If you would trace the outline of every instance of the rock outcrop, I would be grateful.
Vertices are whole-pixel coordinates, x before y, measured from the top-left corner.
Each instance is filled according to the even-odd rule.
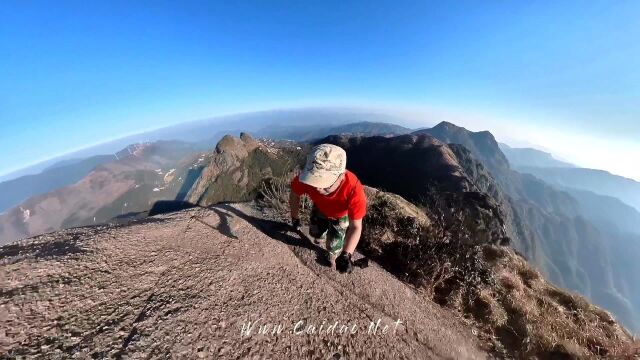
[[[217,144],[214,153],[209,155],[201,170],[198,178],[191,188],[186,198],[189,203],[206,206],[223,201],[246,201],[255,197],[259,185],[265,178],[282,176],[294,169],[303,153],[299,149],[291,147],[274,147],[259,143],[248,134],[242,133],[240,138],[229,135],[224,136]]]

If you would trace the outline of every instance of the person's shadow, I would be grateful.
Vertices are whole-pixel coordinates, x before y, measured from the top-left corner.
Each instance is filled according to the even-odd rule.
[[[219,224],[216,226],[214,226],[197,217],[198,216],[193,216],[193,220],[194,220],[214,230],[216,230],[222,234],[232,239],[238,240],[238,237],[232,232],[229,220],[230,215],[227,213],[220,210],[216,208],[208,208],[209,210],[213,210],[218,216],[220,220]]]
[[[284,222],[258,218],[245,213],[225,203],[215,205],[211,208],[215,211],[217,207],[233,214],[248,222],[264,234],[289,246],[295,246],[308,249],[314,251],[316,255],[316,262],[321,265],[326,266],[331,266],[327,258],[325,250],[318,246],[314,245],[306,235],[300,231],[293,230],[292,226]],[[295,231],[298,236],[292,236],[291,233]]]
[[[220,203],[207,207],[196,205],[185,201],[175,200],[160,200],[155,203],[149,213],[149,216],[174,212],[190,208],[196,207],[209,210],[214,212],[220,217],[220,223],[216,226],[211,225],[195,215],[192,219],[233,239],[239,240],[238,236],[232,233],[229,218],[232,214],[246,221],[267,236],[290,246],[294,246],[308,249],[314,251],[316,255],[316,262],[321,265],[329,267],[331,265],[326,255],[326,250],[314,244],[305,234],[300,231],[295,231],[288,223],[255,217],[245,213],[229,205],[229,203]],[[294,231],[297,236],[293,236]]]

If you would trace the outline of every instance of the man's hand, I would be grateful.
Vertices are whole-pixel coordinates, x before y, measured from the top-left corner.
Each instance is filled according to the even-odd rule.
[[[292,218],[291,223],[292,223],[292,227],[294,230],[295,231],[301,231],[301,224],[300,219],[294,218]]]
[[[336,265],[336,269],[341,273],[351,273],[353,269],[353,263],[351,258],[352,256],[351,254],[345,251],[342,251],[340,255],[337,258],[335,263]]]

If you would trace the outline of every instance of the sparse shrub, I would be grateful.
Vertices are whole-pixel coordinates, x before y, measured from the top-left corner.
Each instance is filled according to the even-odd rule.
[[[491,264],[496,264],[499,260],[504,259],[507,255],[507,251],[503,247],[497,246],[483,246],[483,252],[484,260]]]
[[[471,303],[471,299],[476,297],[476,291],[481,285],[492,281],[481,253],[482,247],[466,240],[470,237],[463,229],[464,217],[447,214],[447,227],[442,222],[434,221],[446,217],[443,213],[438,214],[431,212],[427,215],[424,211],[408,203],[401,198],[380,192],[369,191],[369,204],[367,214],[365,218],[361,250],[404,281],[424,290],[437,302],[443,305],[449,305],[453,302],[460,303]],[[409,210],[421,212],[424,219],[408,216]]]
[[[534,287],[536,281],[542,280],[542,277],[538,271],[534,267],[530,265],[525,262],[520,266],[516,269],[517,273],[521,278],[526,286],[530,287],[530,288]]]
[[[516,274],[506,271],[505,271],[497,275],[500,285],[506,289],[512,291],[522,291],[524,286],[518,274]]]
[[[478,292],[477,296],[474,300],[472,305],[473,307],[470,311],[476,320],[481,322],[488,321],[491,325],[496,327],[503,326],[508,321],[508,316],[506,312],[496,299],[498,297],[488,288],[484,288]]]
[[[257,205],[264,210],[271,210],[271,215],[282,221],[288,221],[290,217],[289,199],[290,189],[290,183],[296,173],[292,172],[282,177],[273,177],[263,180],[258,189],[258,194],[256,198]],[[306,195],[302,197],[300,215],[303,222],[308,222],[312,204],[309,198]]]
[[[485,238],[487,233],[482,227],[470,228],[466,212],[455,212],[455,206],[434,196],[422,204],[430,204],[424,211],[429,220],[429,226],[403,228],[402,223],[406,214],[397,200],[378,192],[371,196],[362,240],[365,245],[360,249],[401,279],[414,285],[436,302],[459,312],[462,316],[473,320],[482,332],[480,338],[490,344],[498,356],[522,358],[567,358],[600,357],[633,358],[633,354],[639,354],[638,343],[633,341],[616,322],[607,320],[606,312],[590,304],[582,297],[562,290],[544,281],[539,272],[508,247],[496,245],[503,241],[489,241],[483,244],[473,237],[477,228]]]

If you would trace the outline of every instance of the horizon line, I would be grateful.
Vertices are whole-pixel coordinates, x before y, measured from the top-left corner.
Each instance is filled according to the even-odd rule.
[[[0,178],[9,177],[13,174],[55,159],[66,157],[75,153],[125,138],[185,124],[206,121],[222,120],[224,118],[251,114],[284,111],[325,110],[338,110],[365,113],[372,113],[393,116],[405,122],[416,123],[423,120],[415,120],[415,116],[427,116],[419,110],[420,115],[416,113],[417,108],[408,108],[400,109],[390,103],[385,106],[372,106],[348,104],[316,104],[297,105],[273,104],[268,107],[259,107],[253,110],[229,111],[219,113],[190,120],[178,121],[160,126],[141,129],[105,139],[97,142],[80,146],[67,151],[32,162],[24,166],[12,169],[0,174]],[[496,139],[497,142],[505,143],[511,147],[523,149],[528,148],[548,153],[558,160],[565,161],[558,156],[553,149],[548,149],[542,145],[530,143],[525,146],[515,146],[508,143],[520,142],[516,139]],[[610,171],[598,168],[582,166],[575,164],[579,168],[601,171],[633,181],[640,182],[640,178],[617,174]],[[463,126],[457,124],[451,120],[442,120],[438,122],[448,122],[472,132],[487,131],[495,135],[490,129],[484,130],[469,130]],[[31,174],[27,174],[4,180],[0,182],[8,181]],[[32,175],[40,173],[46,169],[42,169]],[[74,159],[73,156],[67,159]]]

